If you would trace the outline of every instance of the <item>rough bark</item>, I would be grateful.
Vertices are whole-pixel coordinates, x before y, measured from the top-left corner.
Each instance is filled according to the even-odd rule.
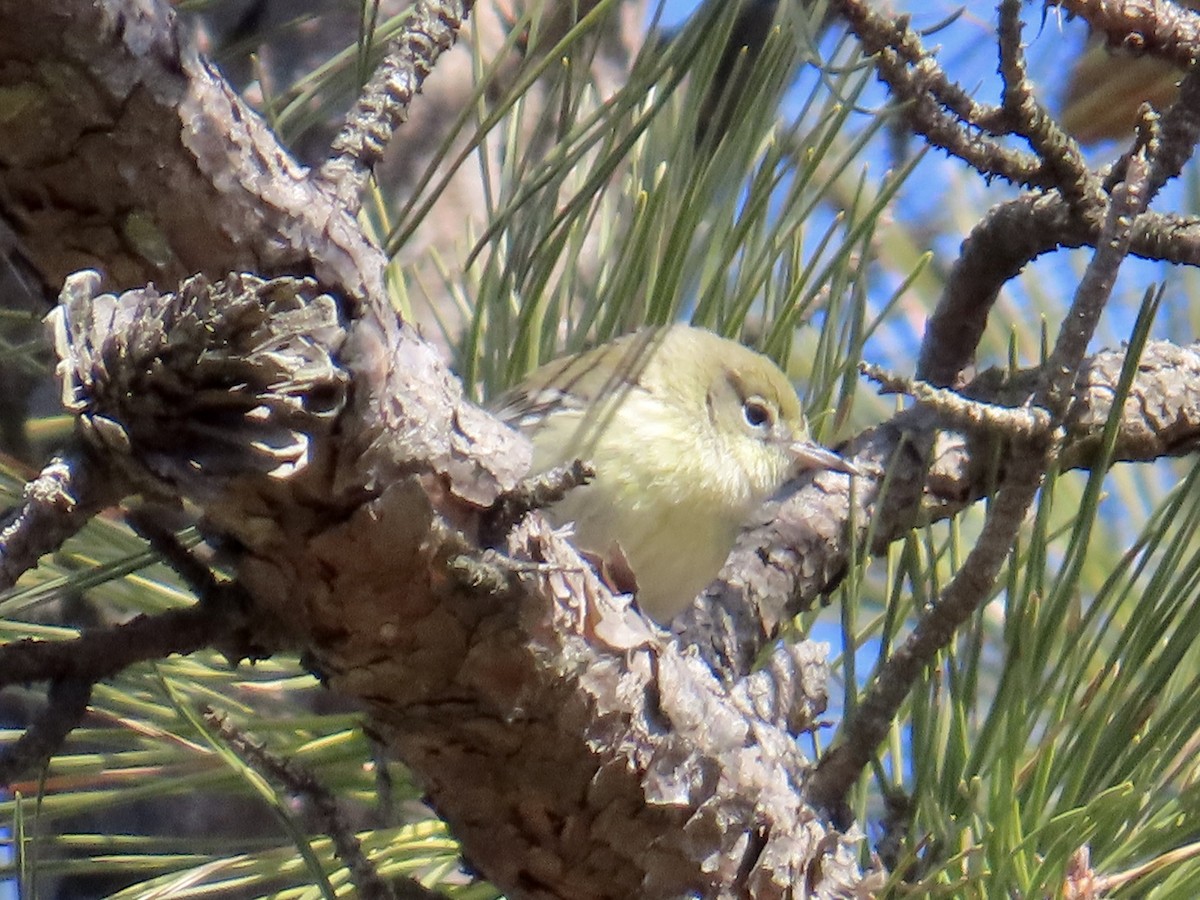
[[[394,318],[382,289],[382,256],[216,75],[169,29],[169,17],[159,5],[55,3],[29,8],[0,4],[8,28],[0,41],[7,90],[17,99],[0,163],[6,213],[46,280],[85,266],[100,267],[108,289],[194,277],[170,295],[139,287],[119,296],[101,294],[95,276],[70,279],[59,314],[57,335],[70,396],[88,445],[110,456],[144,490],[188,497],[203,508],[206,529],[237,549],[237,574],[266,624],[315,659],[332,689],[361,698],[483,873],[514,896],[613,897],[713,894],[834,896],[856,890],[858,835],[833,833],[795,791],[808,766],[794,738],[823,706],[824,662],[812,648],[791,649],[769,677],[790,678],[784,704],[762,704],[747,683],[730,690],[691,652],[612,598],[565,541],[534,515],[510,530],[500,555],[478,545],[481,516],[527,467],[527,448],[516,435],[463,401],[461,390],[436,353]],[[230,273],[315,275],[313,282],[266,282]],[[244,389],[247,355],[268,366]]]
[[[861,834],[833,829],[800,795],[810,767],[796,741],[825,707],[825,649],[809,644],[782,647],[752,676],[747,667],[784,615],[819,595],[851,558],[850,493],[820,477],[795,489],[739,547],[711,609],[752,625],[702,632],[695,621],[666,634],[609,593],[565,540],[533,513],[489,545],[491,509],[525,474],[529,451],[523,440],[468,403],[438,354],[393,315],[383,288],[383,259],[323,184],[289,158],[262,123],[172,30],[166,9],[151,3],[55,0],[31,6],[0,0],[0,93],[8,114],[0,145],[0,197],[27,257],[50,283],[90,266],[105,274],[68,279],[55,325],[70,402],[81,418],[80,438],[144,491],[188,498],[204,511],[204,527],[230,547],[262,630],[311,655],[332,689],[363,700],[391,748],[409,765],[480,871],[513,897],[843,896],[867,892],[873,882],[857,868]],[[869,473],[855,489],[855,520],[883,542],[912,525],[929,484],[936,490],[926,508],[970,502],[982,489],[970,437],[955,447],[908,442],[933,426],[920,409],[859,438],[850,450]],[[1161,355],[1173,372],[1133,396],[1125,458],[1144,458],[1194,447],[1196,401],[1178,371],[1195,371],[1194,352],[1167,346]],[[1079,464],[1094,450],[1096,419],[1077,413]],[[893,491],[880,497],[881,476],[894,461]],[[1111,372],[1096,379],[1099,396],[1114,384]],[[931,451],[939,463],[932,483],[925,478]],[[1103,397],[1089,407],[1103,421]]]

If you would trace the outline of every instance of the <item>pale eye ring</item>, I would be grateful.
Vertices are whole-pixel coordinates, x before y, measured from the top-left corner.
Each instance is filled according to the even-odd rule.
[[[742,406],[743,417],[750,427],[757,430],[766,430],[773,426],[775,417],[772,408],[763,398],[755,396],[744,400]]]

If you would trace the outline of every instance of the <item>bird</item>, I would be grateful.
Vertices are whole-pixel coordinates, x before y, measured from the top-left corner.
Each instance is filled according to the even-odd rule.
[[[533,446],[532,473],[546,472],[580,458],[591,465],[595,477],[570,491],[546,511],[553,525],[572,525],[572,543],[617,580],[614,587],[634,594],[637,605],[648,617],[665,624],[684,610],[718,574],[748,517],[790,478],[808,468],[859,474],[849,460],[811,441],[796,390],[773,360],[738,343],[698,327],[677,324],[647,328],[543,365],[491,404],[496,415],[529,438]]]

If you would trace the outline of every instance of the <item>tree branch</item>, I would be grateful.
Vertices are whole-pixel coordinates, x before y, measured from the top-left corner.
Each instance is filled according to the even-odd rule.
[[[419,0],[413,7],[403,35],[389,46],[384,59],[364,89],[331,147],[333,155],[320,170],[319,177],[331,184],[347,210],[356,212],[368,178],[383,157],[397,127],[405,121],[408,108],[440,56],[452,47],[462,26],[474,3],[461,0]]]
[[[0,37],[0,57],[43,98],[49,119],[15,113],[6,134],[29,152],[25,166],[0,169],[4,197],[51,197],[65,209],[19,209],[41,272],[61,279],[82,261],[65,248],[93,245],[72,204],[88,209],[117,250],[104,259],[111,289],[135,286],[123,295],[101,293],[96,278],[73,278],[58,317],[59,345],[86,441],[113,457],[137,487],[181,496],[201,507],[204,530],[230,548],[251,629],[270,628],[309,650],[332,689],[363,700],[390,748],[405,761],[482,872],[508,893],[571,896],[778,895],[802,886],[813,894],[870,889],[858,865],[860,836],[836,830],[798,794],[811,769],[796,740],[823,709],[826,662],[810,644],[779,649],[762,671],[725,681],[683,640],[662,632],[609,592],[574,550],[534,512],[500,535],[496,507],[520,485],[530,460],[528,444],[469,403],[439,356],[393,315],[382,277],[384,257],[359,231],[348,204],[290,160],[267,130],[193,53],[164,31],[161,8],[143,16],[117,2],[17,5],[0,0],[13,29]],[[850,451],[870,475],[852,486],[843,475],[821,474],[767,511],[779,516],[749,533],[715,592],[714,615],[750,616],[757,631],[736,631],[719,653],[739,672],[786,612],[834,583],[865,531],[847,534],[850,505],[861,528],[875,515],[878,540],[890,540],[920,517],[937,422],[919,408],[856,440]],[[1000,549],[1039,477],[1045,454],[1017,455],[992,533]],[[1174,233],[1144,219],[1109,227],[1142,253],[1195,253],[1195,223]],[[1066,217],[1066,202],[1055,198],[1037,234],[985,273],[992,277],[1058,233],[1094,241],[1099,224]],[[91,121],[70,92],[42,76],[39,60],[67,58],[108,120]],[[111,190],[86,207],[83,185],[50,186],[62,171],[85,160],[92,179]],[[975,602],[998,562],[974,559],[953,589]],[[155,226],[129,249],[130,210]],[[42,146],[88,147],[50,166]],[[198,606],[193,639],[220,641]],[[946,82],[932,91],[949,110],[965,99]],[[791,599],[734,606],[750,590]],[[978,483],[966,477],[948,504],[965,502]],[[177,633],[154,649],[164,653],[186,645]],[[166,295],[142,286],[151,278],[179,289]],[[1194,441],[1194,418],[1173,448]],[[925,626],[937,647],[945,621]],[[463,577],[465,559],[488,578]],[[32,651],[17,643],[9,661]]]
[[[0,594],[12,587],[23,573],[34,567],[42,556],[57,549],[99,511],[119,500],[127,490],[121,480],[112,476],[97,459],[85,459],[81,454],[54,458],[36,478],[25,486],[21,505],[0,517]]]
[[[907,639],[880,668],[862,700],[845,724],[840,742],[823,757],[807,786],[807,797],[845,822],[850,815],[844,799],[889,729],[898,709],[918,677],[991,593],[1004,560],[1008,557],[1019,529],[1061,441],[1061,436],[1016,440],[1009,468],[990,506],[981,533],[968,556],[933,606],[923,615]],[[1150,164],[1146,158],[1134,156],[1128,169],[1128,181],[1116,187],[1098,247],[1082,280],[1032,401],[1048,410],[1056,423],[1063,422],[1086,346],[1110,294],[1118,269],[1130,249],[1134,219],[1143,212],[1149,197]]]

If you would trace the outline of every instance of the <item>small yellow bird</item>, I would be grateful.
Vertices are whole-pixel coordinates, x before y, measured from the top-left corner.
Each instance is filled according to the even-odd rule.
[[[682,612],[717,575],[749,515],[800,469],[823,468],[854,474],[858,471],[840,456],[810,441],[796,393],[783,372],[766,356],[699,328],[678,325],[640,330],[580,354],[549,362],[495,402],[496,414],[531,438],[534,473],[582,459],[594,466],[594,480],[572,491],[548,511],[555,524],[574,523],[574,544],[617,572],[632,573],[639,608],[661,623]]]

